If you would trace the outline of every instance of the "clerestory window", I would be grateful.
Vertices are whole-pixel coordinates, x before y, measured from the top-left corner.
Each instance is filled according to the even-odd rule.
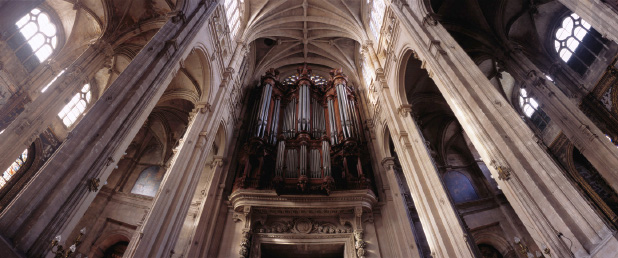
[[[590,24],[573,12],[562,20],[561,25],[555,33],[554,47],[560,58],[570,66],[573,70],[582,75],[586,72],[592,63],[596,60],[597,56],[602,49],[604,44],[600,34],[592,28]]]
[[[525,88],[521,88],[520,91],[519,98],[520,106],[525,116],[541,131],[545,129],[550,121],[550,119],[545,113],[539,106],[538,102],[533,98],[530,95]]]
[[[0,189],[4,187],[9,181],[19,170],[26,162],[28,157],[28,149],[25,149],[19,157],[6,169],[0,178]]]
[[[81,90],[81,91],[74,95],[74,97],[70,100],[58,114],[58,115],[62,120],[65,126],[69,127],[74,124],[81,115],[82,115],[91,99],[91,93],[89,84],[85,84]]]
[[[32,71],[42,62],[48,59],[52,54],[56,48],[58,41],[57,28],[51,20],[49,15],[37,7],[16,22],[16,26],[14,31],[7,41],[7,42],[15,52],[17,56],[22,62],[28,71]]]
[[[379,39],[379,36],[383,21],[385,10],[385,5],[384,0],[375,0],[371,1],[371,9],[369,25],[370,25],[370,29],[373,35],[376,39]],[[368,0],[368,5],[370,2],[370,0]]]
[[[240,26],[239,11],[239,7],[238,0],[225,0],[225,8],[226,16],[228,23],[230,31],[230,34],[231,38],[234,38]]]

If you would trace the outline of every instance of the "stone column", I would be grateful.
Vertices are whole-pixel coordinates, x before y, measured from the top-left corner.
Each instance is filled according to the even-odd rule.
[[[217,113],[221,112],[220,107],[213,112],[203,113],[199,111],[188,126],[186,134],[170,162],[170,167],[166,173],[152,206],[142,225],[135,232],[125,253],[125,257],[161,257],[169,255],[174,248],[183,225],[202,171],[211,148],[215,133],[208,132],[206,128],[213,128],[212,124],[220,119]]]
[[[192,233],[192,237],[189,243],[190,245],[187,257],[209,257],[210,248],[214,238],[219,235],[214,232],[218,225],[216,224],[222,222],[218,218],[225,216],[221,215],[221,211],[227,212],[226,206],[222,205],[223,197],[223,187],[219,184],[223,183],[220,181],[225,178],[223,170],[225,169],[223,158],[215,156],[212,166],[214,166],[209,176],[210,180],[207,185],[204,186],[204,190],[202,202],[199,213],[197,226]]]
[[[552,82],[546,79],[542,72],[520,51],[512,51],[507,62],[507,67],[519,81],[524,82],[529,90],[537,100],[543,111],[547,113],[553,122],[558,125],[565,135],[590,162],[604,178],[607,182],[614,190],[618,191],[618,149],[606,138],[601,130]]]
[[[420,257],[419,249],[417,245],[410,221],[407,215],[408,214],[407,207],[404,203],[403,194],[399,186],[399,183],[396,177],[394,168],[395,164],[395,160],[391,156],[383,159],[381,163],[384,169],[384,173],[386,177],[392,198],[390,201],[394,211],[390,218],[394,218],[396,220],[385,222],[392,224],[394,232],[392,232],[395,243],[393,243],[389,246],[382,246],[382,248],[397,247],[392,249],[398,249],[399,253],[398,257]]]
[[[55,81],[45,93],[38,92],[43,85],[33,85],[29,88],[19,90],[21,94],[14,94],[9,101],[16,101],[23,102],[23,105],[4,105],[0,114],[1,120],[12,121],[0,136],[0,141],[5,146],[12,146],[8,148],[0,148],[0,167],[8,167],[24,149],[28,146],[44,131],[51,125],[53,121],[59,119],[57,115],[67,103],[89,80],[113,55],[113,51],[111,45],[101,39],[94,44],[87,48],[83,54],[68,68],[64,74]],[[22,107],[26,108],[22,111],[14,110]]]
[[[561,3],[584,19],[586,21],[591,24],[591,26],[606,38],[618,43],[618,12],[602,0],[559,0]]]
[[[391,128],[391,133],[398,156],[403,168],[403,172],[414,200],[418,200],[416,204],[419,217],[425,231],[430,248],[435,257],[475,257],[473,250],[469,246],[469,242],[458,216],[452,205],[449,204],[449,198],[442,184],[441,179],[431,157],[428,152],[422,135],[409,115],[409,108],[403,112],[393,105],[397,103],[389,93],[382,67],[374,67],[376,74],[374,86],[379,93],[378,102],[373,106],[373,110],[385,109],[389,121],[388,127]],[[368,57],[376,57],[375,51],[372,46],[368,44],[365,50]],[[379,62],[371,62],[375,65],[379,65]]]
[[[4,239],[10,239],[14,248],[18,251],[36,257],[45,255],[54,236],[60,234],[66,237],[74,228],[95,197],[100,186],[106,179],[154,107],[173,77],[173,71],[179,68],[179,62],[195,36],[214,9],[213,5],[209,6],[199,5],[185,22],[173,17],[157,33],[95,104],[52,157],[29,183],[5,209],[0,215],[0,233]]]
[[[534,141],[534,135],[517,113],[493,86],[462,48],[457,43],[443,26],[436,22],[418,5],[412,6],[397,3],[390,5],[404,28],[411,36],[410,44],[420,58],[460,123],[483,159],[489,162],[491,172],[497,180],[507,198],[538,246],[547,246],[553,257],[571,257],[575,256],[608,257],[614,256],[613,250],[618,243],[611,231],[578,192],[546,151]]]

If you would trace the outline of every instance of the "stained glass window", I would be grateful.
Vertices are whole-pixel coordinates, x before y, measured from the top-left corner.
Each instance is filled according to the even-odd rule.
[[[160,167],[156,166],[152,166],[145,169],[140,173],[139,177],[131,191],[131,193],[153,197],[155,196],[159,188],[164,174],[164,170],[160,171]]]
[[[65,106],[58,114],[58,115],[62,120],[64,124],[68,127],[72,125],[82,115],[91,99],[91,93],[89,84],[85,84],[81,90],[81,91],[74,95],[74,97]]]
[[[7,183],[19,170],[25,163],[27,159],[28,155],[28,151],[26,148],[22,153],[16,160],[13,164],[10,165],[4,172],[0,178],[0,189],[4,187]]]

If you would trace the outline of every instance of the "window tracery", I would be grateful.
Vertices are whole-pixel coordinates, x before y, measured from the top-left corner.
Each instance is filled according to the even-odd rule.
[[[562,60],[567,63],[570,67],[581,75],[582,75],[587,71],[589,66],[592,64],[603,47],[604,44],[600,38],[600,34],[593,29],[590,24],[574,13],[572,13],[562,19],[561,27],[556,30],[554,37],[554,48]]]
[[[56,48],[58,41],[57,28],[51,20],[49,14],[38,8],[36,8],[16,22],[16,28],[19,33],[15,33],[8,41],[9,45],[16,51],[16,54],[24,64],[28,70],[32,70],[39,64],[49,58]],[[36,59],[32,57],[36,55]]]
[[[379,39],[380,30],[382,26],[385,10],[385,4],[383,0],[372,0],[371,5],[370,21],[369,23],[371,32],[376,39]]]
[[[91,98],[90,84],[85,84],[80,92],[76,93],[69,103],[67,103],[63,109],[57,114],[62,120],[66,127],[70,127],[83,113],[90,102]]]
[[[25,149],[19,157],[6,169],[0,178],[0,189],[4,187],[14,175],[18,172],[21,167],[25,164],[28,157],[28,149]]]
[[[541,110],[537,101],[533,98],[530,95],[525,88],[520,88],[519,100],[520,106],[522,110],[526,117],[530,119],[535,126],[541,131],[545,129],[549,123],[550,119],[545,113],[545,112]]]
[[[230,31],[230,35],[233,39],[236,34],[238,30],[240,24],[239,13],[239,5],[238,0],[225,0],[225,11],[228,24]]]

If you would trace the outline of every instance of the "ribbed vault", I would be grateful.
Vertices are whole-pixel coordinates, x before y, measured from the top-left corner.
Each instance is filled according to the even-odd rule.
[[[254,61],[254,76],[258,76],[264,73],[268,68],[276,68],[280,70],[282,78],[296,73],[296,68],[306,63],[312,67],[315,74],[328,78],[328,71],[332,68],[341,67],[349,76],[358,78],[356,61],[360,46],[367,38],[363,23],[362,12],[365,1],[334,1],[318,0],[270,1],[261,0],[257,1],[245,1],[245,27],[244,34],[240,36],[243,41],[250,42]]]

